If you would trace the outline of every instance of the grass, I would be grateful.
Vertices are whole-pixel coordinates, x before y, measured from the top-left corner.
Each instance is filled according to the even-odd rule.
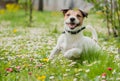
[[[21,10],[17,12],[10,12],[6,11],[5,14],[1,14],[0,17],[0,21],[4,21],[2,20],[6,21],[10,21],[11,25],[9,25],[13,27],[20,26],[24,26],[24,27],[28,26],[29,16],[25,14],[27,13],[22,10]],[[40,12],[34,11],[33,13],[33,17],[32,26],[39,27],[41,26],[39,25],[44,25],[45,24],[50,25],[52,21],[53,23],[55,19],[56,22],[57,21],[59,21],[57,20],[61,17],[61,13],[59,12],[47,12],[49,11]],[[54,16],[58,17],[58,19],[54,17]],[[46,17],[47,15],[47,19]]]
[[[24,22],[27,22],[26,16],[25,16],[23,11],[19,11],[15,13],[10,14],[6,13],[1,16],[0,17],[0,81],[100,81],[104,80],[111,81],[120,81],[120,69],[119,71],[120,65],[120,59],[116,49],[117,49],[117,45],[115,40],[113,39],[106,41],[104,40],[106,36],[104,33],[98,32],[99,36],[99,42],[103,50],[103,51],[96,52],[93,50],[89,50],[89,53],[84,53],[79,60],[69,60],[65,58],[61,54],[58,56],[52,61],[48,61],[48,59],[47,59],[49,55],[51,50],[52,50],[56,43],[57,38],[61,33],[63,31],[62,28],[63,19],[61,14],[58,12],[46,12],[48,11],[42,12],[35,12],[34,10],[33,16],[33,20],[32,27],[27,27],[26,23]],[[88,18],[89,19],[85,19],[85,24],[89,23],[91,21],[93,25],[96,29],[100,26],[104,26],[103,27],[99,29],[105,28],[105,24],[101,24],[103,23],[102,21],[103,19],[96,14],[90,14]],[[86,31],[84,34],[89,35],[90,33]],[[103,74],[106,74],[105,79],[103,75]]]

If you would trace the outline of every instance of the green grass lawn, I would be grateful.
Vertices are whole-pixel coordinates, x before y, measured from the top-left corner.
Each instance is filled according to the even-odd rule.
[[[90,14],[87,19],[85,19],[84,25],[90,23],[94,26],[98,33],[99,39],[99,44],[103,50],[104,51],[97,52],[91,51],[90,50],[88,54],[83,54],[79,60],[69,60],[63,57],[62,54],[58,55],[53,61],[48,61],[48,56],[50,55],[50,51],[52,50],[56,43],[57,38],[61,33],[63,30],[63,17],[61,13],[59,12],[38,12],[34,11],[33,14],[33,20],[32,27],[28,27],[28,18],[23,11],[19,11],[12,13],[8,12],[4,14],[0,15],[0,81],[100,81],[104,80],[109,81],[120,81],[120,57],[117,50],[117,46],[116,42],[113,37],[112,39],[108,41],[104,41],[107,37],[105,29],[105,24],[101,16],[99,16],[96,14]],[[85,31],[85,34],[89,36],[90,32]]]

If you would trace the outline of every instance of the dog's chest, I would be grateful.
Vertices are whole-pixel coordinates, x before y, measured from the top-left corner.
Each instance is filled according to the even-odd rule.
[[[80,44],[81,41],[79,37],[65,37],[65,38],[61,45],[61,51],[65,52],[66,51],[73,48],[81,48],[82,46],[81,42]]]

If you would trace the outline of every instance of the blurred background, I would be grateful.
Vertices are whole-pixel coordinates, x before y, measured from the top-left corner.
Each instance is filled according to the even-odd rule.
[[[113,35],[111,36],[116,37],[120,36],[120,0],[0,0],[0,22],[6,21],[10,21],[11,22],[13,27],[17,25],[18,26],[22,25],[23,26],[31,26],[36,25],[36,27],[39,22],[38,27],[40,23],[49,24],[49,22],[57,20],[58,19],[56,19],[52,17],[55,17],[59,19],[61,16],[60,10],[65,8],[76,9],[78,8],[85,11],[89,13],[96,14],[97,14],[103,19],[103,23],[105,23],[106,31],[108,34],[109,35]],[[44,16],[48,16],[47,18]]]

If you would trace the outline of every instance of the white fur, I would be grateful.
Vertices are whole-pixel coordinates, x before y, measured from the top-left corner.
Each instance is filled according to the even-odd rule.
[[[54,55],[59,54],[60,50],[63,54],[64,56],[65,57],[69,59],[74,58],[72,57],[77,58],[79,58],[81,53],[84,51],[88,51],[87,50],[92,48],[95,49],[99,49],[99,45],[97,43],[97,34],[95,30],[92,26],[88,25],[87,24],[86,29],[89,29],[92,33],[92,38],[84,36],[82,31],[76,34],[71,34],[66,31],[75,31],[80,29],[82,27],[80,26],[79,26],[74,29],[71,29],[65,24],[67,21],[68,24],[70,22],[70,18],[73,16],[71,16],[67,19],[66,19],[64,23],[65,25],[64,28],[65,33],[61,35],[60,36],[58,39],[57,44],[51,52],[50,57],[49,55],[49,60],[54,58]],[[74,19],[75,17],[75,22],[76,24],[80,22],[79,21],[75,16]]]

